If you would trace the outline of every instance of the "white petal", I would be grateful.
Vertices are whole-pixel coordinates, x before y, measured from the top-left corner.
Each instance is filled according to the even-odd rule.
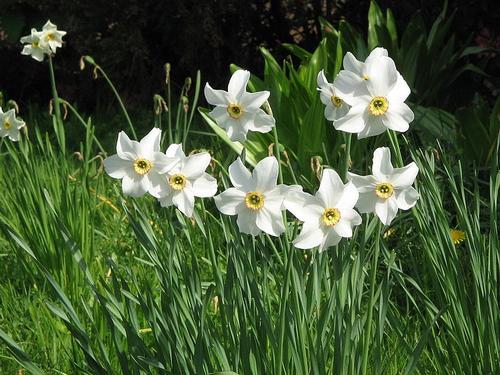
[[[261,92],[250,93],[244,92],[241,97],[240,102],[245,112],[254,112],[261,107],[268,98],[271,92],[267,91],[259,91]]]
[[[341,218],[350,222],[351,226],[355,226],[361,224],[362,220],[361,216],[358,213],[358,212],[353,209],[342,209],[340,210],[341,216]]]
[[[398,209],[399,208],[403,210],[407,210],[411,208],[415,205],[418,200],[420,196],[418,192],[412,187],[409,187],[403,190],[397,191],[396,192],[396,197]]]
[[[228,119],[224,125],[220,124],[219,125],[224,128],[225,127],[227,134],[230,139],[231,140],[235,142],[244,142],[246,139],[247,134],[248,130],[246,127],[243,127],[240,121],[229,118]]]
[[[217,180],[212,176],[205,172],[201,177],[197,178],[193,183],[193,188],[192,186],[194,196],[199,197],[211,197],[215,195],[217,191]]]
[[[258,109],[255,113],[252,119],[245,124],[248,130],[264,133],[270,132],[275,125],[275,118],[268,114],[262,109]]]
[[[360,213],[367,213],[374,212],[375,210],[375,206],[378,201],[378,198],[373,190],[370,192],[364,193],[360,193],[356,206]]]
[[[194,205],[194,197],[191,188],[186,186],[185,188],[173,194],[172,198],[172,202],[184,215],[188,217],[192,217],[193,213]]]
[[[358,139],[361,139],[369,137],[378,135],[384,133],[387,129],[382,120],[380,117],[370,115],[366,115],[368,116],[365,116],[366,120],[366,127],[359,133],[358,134]]]
[[[337,224],[333,226],[333,230],[341,237],[345,237],[348,238],[352,237],[352,227],[350,223],[350,221],[341,219]]]
[[[389,129],[400,132],[404,132],[408,130],[409,128],[409,122],[404,119],[400,114],[390,109],[384,116],[382,116],[381,115],[384,126],[388,128]]]
[[[268,209],[267,204],[263,207],[257,211],[256,222],[257,227],[263,231],[273,236],[278,236],[285,231],[282,215],[280,210],[274,210]]]
[[[167,149],[165,154],[166,154],[167,157],[172,158],[179,158],[177,159],[182,160],[186,157],[184,153],[182,148],[182,144],[171,144]]]
[[[396,200],[393,196],[385,200],[379,200],[375,205],[375,211],[377,215],[384,225],[389,225],[397,214],[398,208]]]
[[[352,173],[348,172],[348,179],[355,185],[357,190],[361,193],[370,192],[372,192],[375,185],[376,185],[377,181],[372,175],[362,176]]]
[[[339,96],[350,105],[354,105],[356,102],[355,96],[363,95],[367,95],[368,91],[366,87],[366,83],[361,76],[363,74],[358,74],[348,70],[342,70],[338,74],[333,83],[335,90],[340,94]]]
[[[372,170],[373,176],[380,182],[388,182],[394,170],[391,161],[391,155],[389,147],[380,147],[375,150],[373,155],[373,159]]]
[[[366,107],[365,105],[359,105],[350,108],[346,115],[337,120],[332,123],[335,129],[350,133],[358,133],[362,131],[366,126],[366,121],[365,117]]]
[[[317,86],[320,88],[328,87],[329,83],[324,73],[324,71],[323,69],[318,73],[317,78]]]
[[[164,154],[160,152],[155,152],[152,156],[153,170],[158,173],[163,174],[168,172],[172,170],[180,161],[177,157],[169,157]]]
[[[220,106],[216,106],[210,113],[209,111],[209,116],[213,118],[217,123],[220,126],[225,129],[226,128],[226,124],[230,118],[230,117],[227,111],[227,107]]]
[[[318,222],[314,222],[310,221],[311,222],[305,222],[300,233],[293,241],[294,246],[301,249],[310,249],[320,245],[322,242],[324,237],[324,233],[319,227]]]
[[[238,212],[246,210],[246,207],[244,202],[245,198],[245,193],[235,188],[230,188],[216,196],[214,198],[215,203],[219,211],[227,215],[236,215]]]
[[[366,66],[366,72],[368,77],[367,84],[368,91],[374,96],[387,96],[390,91],[396,83],[398,75],[394,62],[391,58],[383,56],[378,56],[370,65]]]
[[[322,243],[320,244],[319,251],[321,252],[329,248],[329,247],[337,245],[340,242],[341,238],[335,231],[333,228],[332,228],[327,231],[327,232],[323,239]]]
[[[336,204],[335,208],[336,207],[340,209],[352,209],[355,205],[359,197],[359,193],[355,186],[351,181],[344,186],[343,191],[341,197]]]
[[[237,220],[237,224],[239,228],[240,232],[248,234],[254,236],[258,235],[261,231],[256,224],[257,213],[251,210],[245,209],[238,214]]]
[[[244,165],[239,156],[229,167],[229,176],[232,183],[236,187],[241,188],[245,191],[249,191],[253,188],[252,183],[252,176],[250,172]]]
[[[340,177],[337,172],[332,169],[324,169],[321,180],[319,188],[315,196],[322,200],[323,208],[331,208],[336,207],[337,203],[341,197],[344,189],[344,185]]]
[[[419,171],[417,165],[413,162],[402,168],[395,168],[389,182],[393,184],[395,188],[406,188],[412,185]]]
[[[143,150],[143,155],[151,155],[155,152],[160,152],[161,129],[157,128],[153,128],[145,137],[141,139],[140,144],[142,152]]]
[[[379,57],[381,56],[388,57],[388,51],[384,48],[380,47],[376,47],[371,51],[369,55],[365,61],[365,66],[370,64]]]
[[[118,156],[122,159],[129,160],[137,160],[140,150],[139,143],[135,141],[131,141],[125,132],[121,131],[118,136],[117,147],[116,146]]]
[[[130,160],[126,160],[122,159],[116,154],[109,157],[104,160],[104,167],[106,172],[109,176],[113,178],[120,179],[124,177],[125,175],[134,173],[133,166]]]
[[[173,194],[171,193],[163,197],[158,199],[159,203],[160,203],[161,207],[168,207],[173,205],[172,198],[173,198]]]
[[[343,66],[345,70],[350,71],[354,73],[359,76],[363,75],[364,62],[363,64],[360,60],[359,62],[351,52],[347,52],[344,57],[343,60]]]
[[[404,79],[398,71],[397,75],[398,77],[396,83],[392,89],[390,91],[387,96],[387,98],[389,102],[400,103],[404,102],[408,97],[411,93],[411,91],[408,85]]]
[[[245,70],[238,70],[233,73],[228,86],[228,92],[230,99],[235,101],[235,103],[239,103],[243,94],[246,92],[246,88],[248,81],[250,77],[250,72]]]
[[[305,222],[310,221],[317,222],[323,213],[325,208],[321,206],[321,201],[317,198],[307,193],[299,191],[293,191],[288,193],[284,201],[285,208],[291,212],[295,217],[301,221]]]
[[[254,181],[256,191],[261,192],[266,192],[272,190],[277,187],[278,169],[278,164],[277,159],[273,156],[262,159],[256,166],[255,166],[252,177]]]
[[[157,198],[162,198],[172,194],[172,190],[168,182],[168,175],[162,175],[153,172],[149,174],[151,186],[148,192],[153,196]]]
[[[215,90],[208,84],[210,83],[206,83],[204,90],[205,97],[208,103],[212,105],[223,106],[227,106],[229,103],[228,93],[226,91],[222,90]]]
[[[151,187],[151,184],[148,175],[141,176],[137,174],[132,175],[125,175],[122,180],[122,189],[124,194],[134,197],[139,197],[145,195]]]
[[[211,158],[210,154],[207,152],[203,152],[195,154],[189,156],[183,161],[183,165],[181,169],[181,173],[185,175],[189,179],[196,179],[202,176],[209,164],[210,164]]]

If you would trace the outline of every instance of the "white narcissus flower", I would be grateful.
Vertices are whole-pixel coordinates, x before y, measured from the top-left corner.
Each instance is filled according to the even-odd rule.
[[[376,148],[373,156],[372,175],[364,176],[360,176],[352,173],[348,173],[349,179],[354,183],[360,194],[360,196],[356,206],[361,213],[375,212],[384,225],[389,225],[397,214],[398,209],[407,210],[414,206],[419,198],[418,192],[411,186],[413,183],[419,171],[417,165],[413,162],[402,168],[392,168],[390,149],[386,147]]]
[[[319,246],[319,251],[325,250],[329,247],[337,245],[343,237],[352,237],[352,228],[362,222],[361,216],[353,209],[358,199],[358,192],[355,186],[351,183],[344,184],[337,173],[331,169],[324,169],[319,189],[314,196],[307,193],[294,191],[289,193],[284,202],[285,207],[300,220],[304,222],[301,232],[293,242],[294,246],[301,249],[309,249]]]
[[[110,156],[104,160],[104,166],[107,173],[113,178],[122,179],[122,184],[123,194],[135,197],[140,197],[152,189],[152,180],[158,177],[159,173],[166,173],[178,163],[178,158],[168,157],[160,151],[161,130],[157,128],[153,128],[140,142],[130,140],[124,131],[119,133],[116,149],[117,149],[117,154]]]
[[[253,131],[264,133],[270,132],[275,124],[275,119],[260,108],[266,101],[270,95],[269,91],[265,91],[250,93],[245,91],[250,76],[250,72],[243,70],[238,70],[233,73],[228,86],[228,91],[219,90],[215,90],[207,83],[204,90],[205,97],[208,103],[216,106],[209,114],[227,133],[229,137],[232,141],[246,141],[247,131]]]
[[[342,98],[340,93],[336,89],[334,84],[328,82],[325,75],[323,69],[318,73],[317,80],[318,89],[320,92],[320,98],[322,102],[325,106],[324,114],[326,119],[330,121],[334,121],[342,117],[348,113],[349,107]]]
[[[31,34],[27,36],[22,37],[20,40],[21,43],[25,44],[21,53],[21,54],[26,55],[31,55],[33,59],[38,60],[36,61],[42,62],[46,54],[50,54],[50,46],[41,39],[43,32],[39,32],[33,28],[31,30]]]
[[[11,109],[4,113],[0,106],[0,137],[8,137],[13,141],[19,141],[20,129],[25,126],[25,122],[17,118],[16,119],[16,114],[15,109]]]
[[[62,37],[67,33],[64,31],[58,30],[56,25],[52,23],[48,20],[42,29],[41,39],[44,43],[48,45],[52,53],[56,53],[56,49],[59,47],[62,47]]]
[[[397,70],[393,60],[387,56],[387,51],[382,48],[376,48],[370,55],[364,64],[357,60],[349,52],[344,59],[344,67],[350,69],[341,71],[335,80],[334,84],[340,94],[351,107],[347,115],[335,122],[335,127],[339,130],[352,133],[358,133],[358,138],[364,138],[380,134],[389,129],[401,132],[405,132],[409,127],[409,123],[413,121],[414,115],[410,108],[404,103],[411,91],[409,87]]]
[[[217,191],[217,180],[205,171],[211,161],[211,157],[208,151],[187,156],[183,152],[181,144],[171,144],[165,153],[167,157],[179,160],[177,164],[165,174],[152,176],[153,183],[153,187],[150,192],[153,196],[157,197],[162,207],[166,207],[174,205],[187,217],[192,217],[194,206],[194,197],[200,197],[204,198],[214,196]]]
[[[282,234],[285,230],[281,211],[285,209],[283,203],[285,195],[290,191],[298,191],[303,188],[296,186],[277,185],[278,171],[278,163],[275,157],[266,157],[257,164],[252,173],[244,166],[240,158],[231,164],[229,168],[229,176],[234,187],[226,190],[214,198],[217,208],[225,215],[238,215],[237,222],[240,232],[256,236],[262,231],[274,236]]]

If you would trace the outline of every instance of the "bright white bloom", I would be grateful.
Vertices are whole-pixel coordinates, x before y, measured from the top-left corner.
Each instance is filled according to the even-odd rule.
[[[358,199],[358,192],[352,183],[344,184],[338,174],[333,169],[324,169],[320,186],[315,196],[302,192],[292,192],[287,195],[284,203],[286,208],[300,220],[304,222],[301,232],[293,242],[296,247],[302,249],[309,249],[319,246],[319,252],[339,243],[342,237],[352,237],[352,228],[362,222],[360,215],[353,209]]]
[[[334,85],[347,104],[352,106],[347,115],[335,122],[335,127],[339,130],[352,133],[358,133],[358,138],[365,138],[383,133],[386,129],[390,129],[401,132],[408,130],[410,122],[414,120],[414,115],[410,108],[404,103],[411,91],[404,79],[398,72],[393,60],[387,56],[387,51],[382,48],[377,48],[370,54],[365,63],[356,60],[352,54],[347,53],[344,59],[344,66],[347,70],[341,71],[335,80]]]
[[[275,157],[266,157],[258,163],[252,173],[244,166],[240,158],[231,164],[229,168],[229,176],[234,187],[226,190],[214,198],[217,208],[225,215],[238,215],[237,222],[240,231],[255,236],[262,231],[274,236],[278,236],[285,231],[281,211],[285,209],[283,203],[285,195],[290,191],[299,191],[302,187],[296,186],[277,185],[278,171],[278,163]]]
[[[275,119],[260,108],[268,98],[270,94],[269,91],[265,91],[250,93],[245,91],[250,76],[250,72],[245,70],[238,70],[233,73],[228,86],[228,91],[219,90],[215,90],[207,83],[204,90],[205,96],[208,103],[216,106],[209,114],[227,133],[229,137],[232,141],[246,141],[247,131],[253,131],[264,133],[270,132],[275,124]]]
[[[43,27],[42,32],[41,39],[43,43],[47,44],[52,52],[55,53],[57,48],[62,46],[62,37],[67,33],[61,30],[57,30],[57,25],[52,24],[49,19]]]
[[[160,152],[161,129],[154,128],[139,142],[130,140],[124,131],[119,133],[117,144],[117,154],[110,156],[104,160],[104,166],[107,173],[113,178],[122,179],[122,184],[123,194],[138,197],[143,195],[152,189],[152,181],[158,181],[154,178],[159,178],[159,173],[165,173],[175,166],[179,159],[173,157],[169,157]]]
[[[41,39],[43,32],[38,32],[34,27],[31,31],[31,35],[25,36],[20,39],[21,43],[25,44],[21,53],[21,54],[26,55],[31,55],[33,59],[34,59],[40,62],[43,61],[46,54],[50,54],[50,46]]]
[[[384,225],[389,225],[397,214],[398,209],[407,210],[415,205],[419,197],[418,192],[411,186],[413,183],[419,171],[417,165],[413,162],[402,168],[393,168],[391,161],[390,149],[386,147],[382,147],[375,150],[373,157],[372,171],[373,175],[361,176],[351,173],[348,174],[350,180],[354,183],[360,194],[360,196],[356,206],[361,213],[375,212]]]
[[[166,157],[180,160],[175,166],[164,174],[152,176],[153,187],[149,192],[154,196],[158,198],[162,207],[166,207],[174,205],[184,214],[189,217],[192,217],[194,206],[194,197],[211,197],[215,195],[217,191],[217,182],[215,178],[205,172],[211,160],[210,154],[206,152],[199,153],[188,156],[184,154],[181,144],[171,144],[166,152]]]
[[[25,122],[17,118],[16,119],[16,114],[15,109],[11,109],[4,113],[0,106],[0,137],[8,137],[13,141],[18,141],[20,134],[20,129],[25,126]]]
[[[342,117],[348,113],[349,107],[342,98],[341,95],[335,87],[335,84],[329,83],[327,80],[323,70],[318,73],[317,80],[318,89],[320,92],[320,98],[322,102],[325,106],[324,114],[326,119],[330,121],[334,121]]]

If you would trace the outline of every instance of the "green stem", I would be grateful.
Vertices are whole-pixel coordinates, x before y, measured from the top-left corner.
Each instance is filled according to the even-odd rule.
[[[346,154],[344,166],[343,175],[344,181],[347,177],[347,173],[349,169],[349,167],[351,163],[350,153],[351,147],[352,134],[350,133],[348,133],[346,137]]]
[[[391,147],[396,156],[397,166],[398,167],[403,167],[403,161],[400,148],[399,143],[397,136],[397,135],[393,130],[389,130],[388,132],[389,138],[390,144],[391,142]]]
[[[134,139],[138,139],[133,125],[128,113],[122,100],[118,92],[113,84],[107,75],[104,71],[99,65],[95,65],[95,66],[99,71],[102,75],[110,87],[119,103],[119,104],[124,115],[126,119]]]
[[[65,137],[60,107],[60,103],[57,91],[54,71],[52,57],[49,53],[49,57],[48,59],[49,63],[49,67],[51,87],[52,94],[53,98],[54,106],[56,121],[56,135],[64,154],[65,151]]]
[[[370,290],[369,311],[368,309],[367,324],[366,333],[364,341],[362,356],[362,370],[361,374],[363,375],[367,374],[368,354],[371,338],[373,311],[375,303],[374,299],[376,282],[376,277],[378,265],[378,261],[380,250],[381,230],[381,226],[380,221],[377,225],[376,231],[375,246],[371,269]]]

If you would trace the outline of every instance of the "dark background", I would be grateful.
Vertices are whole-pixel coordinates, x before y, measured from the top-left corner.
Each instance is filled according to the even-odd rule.
[[[132,110],[137,106],[152,106],[152,96],[164,90],[164,63],[172,63],[172,82],[180,88],[186,76],[194,77],[197,69],[202,71],[202,80],[212,82],[214,87],[225,87],[229,76],[228,67],[231,62],[248,69],[258,75],[262,75],[263,61],[259,52],[260,45],[269,48],[279,62],[289,54],[280,44],[293,42],[308,50],[314,49],[321,38],[318,21],[320,15],[336,25],[340,19],[345,19],[366,35],[369,1],[277,0],[111,0],[103,1],[73,0],[0,0],[0,89],[5,96],[22,104],[35,103],[45,106],[50,99],[48,65],[19,54],[22,48],[18,37],[29,34],[31,26],[40,29],[48,18],[61,29],[67,31],[64,47],[58,50],[55,63],[60,96],[71,101],[76,101],[84,111],[105,111],[116,106],[108,88],[104,89],[103,80],[93,80],[91,70],[79,71],[80,55],[91,55],[108,73]],[[457,12],[454,29],[459,41],[465,44],[500,47],[499,26],[500,22],[498,2],[482,0],[464,1],[449,1],[448,13]],[[429,27],[442,9],[441,1],[426,0],[416,1],[379,0],[379,4],[384,12],[387,7],[392,8],[400,33],[415,12],[421,12]],[[496,75],[499,70],[498,54],[493,52],[478,56],[489,75]],[[495,88],[485,88],[494,96]]]

